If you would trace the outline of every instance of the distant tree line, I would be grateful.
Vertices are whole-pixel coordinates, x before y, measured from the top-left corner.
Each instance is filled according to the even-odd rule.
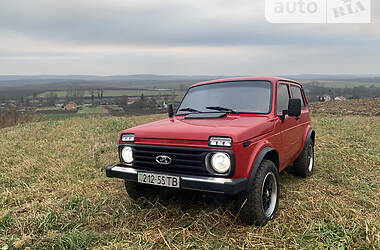
[[[104,89],[88,89],[88,90],[81,88],[69,88],[71,89],[66,90],[66,102],[68,102],[72,101],[78,104],[83,104],[84,102],[84,98],[86,94],[86,91],[88,91],[90,95],[91,99],[91,103],[93,107],[94,106],[102,103],[104,95]]]
[[[122,107],[125,112],[129,112],[131,111],[135,112],[143,110],[155,110],[164,108],[164,103],[171,103],[175,102],[176,96],[174,92],[171,92],[173,93],[163,96],[158,95],[153,97],[145,97],[143,93],[141,93],[140,97],[137,101],[136,99],[130,100],[128,96],[124,95],[125,96],[120,97],[117,103],[120,107]]]
[[[83,99],[85,94],[85,90],[80,88],[71,88],[66,90],[66,102],[68,102],[72,101],[78,103],[76,104],[81,104],[83,103]]]

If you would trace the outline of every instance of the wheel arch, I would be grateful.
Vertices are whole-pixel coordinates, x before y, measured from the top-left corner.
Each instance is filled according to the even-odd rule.
[[[265,159],[270,160],[275,164],[277,169],[279,170],[280,165],[279,162],[279,155],[277,151],[273,148],[269,146],[267,146],[263,148],[257,156],[252,167],[248,181],[247,191],[252,185],[255,178],[259,167],[262,161],[265,160]]]
[[[306,136],[304,143],[305,146],[306,142],[310,141],[311,140],[314,146],[315,144],[315,138],[316,134],[314,130],[311,128],[310,128],[307,133]]]
[[[279,156],[278,152],[274,149],[270,150],[272,151],[267,152],[265,156],[264,155],[264,159],[270,160],[275,164],[277,169],[279,170],[280,164],[279,160]]]

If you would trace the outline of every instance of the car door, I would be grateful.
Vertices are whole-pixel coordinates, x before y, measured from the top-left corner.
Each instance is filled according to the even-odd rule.
[[[277,125],[281,135],[281,143],[279,152],[280,162],[281,167],[287,167],[283,164],[290,164],[290,160],[297,154],[301,146],[302,141],[302,137],[299,133],[299,129],[297,129],[297,125],[299,125],[299,121],[294,117],[289,117],[286,113],[284,121],[278,121]],[[288,105],[290,97],[291,97],[290,86],[287,82],[279,82],[277,86],[276,111],[278,116],[282,115],[283,110],[288,110]]]
[[[296,122],[295,127],[293,128],[296,132],[297,140],[299,143],[297,146],[300,152],[303,142],[303,136],[305,135],[308,124],[310,122],[309,111],[306,107],[306,100],[303,91],[300,86],[295,84],[291,84],[290,86],[291,94],[292,98],[297,98],[301,100],[301,114],[299,118]]]

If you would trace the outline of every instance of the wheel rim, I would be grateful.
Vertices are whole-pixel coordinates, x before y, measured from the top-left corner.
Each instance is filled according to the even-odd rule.
[[[270,217],[273,213],[275,209],[277,201],[277,194],[278,196],[277,188],[277,184],[275,175],[271,172],[269,172],[265,177],[263,182],[262,189],[262,206],[264,213],[266,217]]]
[[[313,148],[311,144],[309,147],[307,158],[308,157],[309,166],[308,167],[309,172],[312,172],[313,168],[314,161],[313,160],[314,156],[313,158]]]

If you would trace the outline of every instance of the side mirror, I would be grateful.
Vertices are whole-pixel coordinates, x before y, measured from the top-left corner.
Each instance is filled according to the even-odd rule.
[[[294,117],[298,118],[301,114],[301,100],[297,98],[297,99],[292,98],[292,99],[289,100],[288,109],[288,115]]]
[[[174,116],[173,105],[174,104],[169,104],[168,107],[168,114],[169,118],[172,118]]]

